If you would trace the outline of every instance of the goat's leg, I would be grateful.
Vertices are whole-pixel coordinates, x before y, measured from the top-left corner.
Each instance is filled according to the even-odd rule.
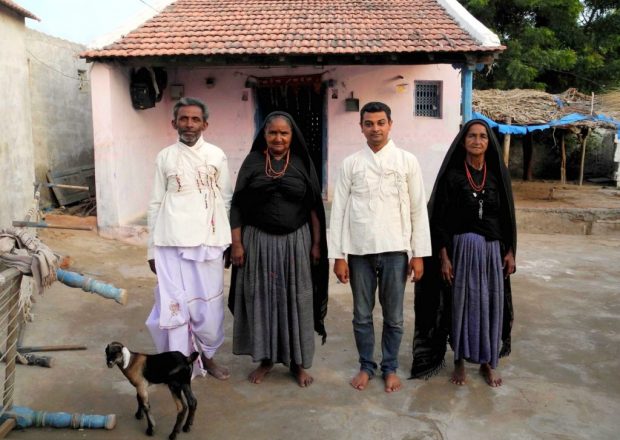
[[[175,424],[173,430],[169,436],[169,440],[175,440],[177,433],[179,433],[184,419],[187,412],[187,406],[183,400],[181,390],[181,386],[177,383],[169,383],[168,386],[171,392],[174,401],[176,405],[177,412],[177,416]]]
[[[197,405],[197,400],[193,393],[191,388],[191,384],[182,384],[182,389],[189,408],[187,419],[183,428],[183,432],[189,432],[193,423],[194,418]]]
[[[143,408],[142,401],[139,394],[137,392],[136,396],[138,404],[137,412],[135,414],[135,418],[139,420],[143,418]]]
[[[143,411],[146,416],[148,426],[147,427],[146,434],[149,436],[153,436],[155,423],[150,412],[150,406],[147,389],[149,383],[145,382],[137,386],[138,396],[139,402],[141,399],[142,407]]]

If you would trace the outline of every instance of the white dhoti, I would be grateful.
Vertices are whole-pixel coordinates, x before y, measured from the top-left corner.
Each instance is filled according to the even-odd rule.
[[[211,247],[205,246],[189,247],[155,246],[154,253],[158,282],[154,292],[155,303],[146,323],[158,352],[177,350],[187,355],[194,351],[198,351],[208,358],[211,359],[224,340],[224,330],[223,326],[224,314],[223,277],[224,264],[223,257],[224,247]],[[199,356],[194,367],[194,375],[206,374]]]

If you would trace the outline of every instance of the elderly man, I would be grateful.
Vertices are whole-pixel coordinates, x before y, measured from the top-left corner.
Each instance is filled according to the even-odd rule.
[[[194,351],[202,352],[193,374],[205,374],[204,369],[218,379],[225,380],[230,376],[229,371],[215,362],[213,356],[223,341],[224,298],[223,287],[224,253],[232,242],[228,216],[232,195],[232,189],[226,155],[221,149],[204,141],[202,134],[208,126],[208,112],[204,102],[193,98],[182,98],[174,107],[172,124],[180,139],[157,154],[153,193],[148,210],[149,239],[148,262],[151,269],[157,276],[158,284],[155,290],[155,303],[146,323],[159,352],[177,350],[187,355]]]
[[[362,391],[374,375],[377,365],[373,360],[375,339],[372,315],[377,287],[383,314],[382,353],[381,369],[386,392],[398,391],[402,386],[396,371],[398,367],[398,354],[403,332],[403,300],[407,277],[411,276],[412,282],[421,279],[423,272],[422,257],[431,255],[431,243],[424,189],[420,167],[414,155],[397,147],[389,137],[392,124],[390,108],[384,103],[372,102],[365,105],[360,111],[360,125],[367,142],[363,148],[343,161],[334,192],[330,223],[329,257],[335,260],[334,271],[340,282],[347,283],[350,279],[353,297],[353,326],[361,370],[351,381],[351,386]]]

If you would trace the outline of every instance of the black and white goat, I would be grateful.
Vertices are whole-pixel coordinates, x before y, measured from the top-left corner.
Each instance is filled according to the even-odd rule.
[[[155,423],[150,412],[150,407],[147,389],[149,384],[158,384],[165,383],[170,389],[177,408],[177,418],[172,432],[169,436],[169,440],[174,440],[179,432],[186,414],[187,418],[183,427],[183,432],[189,432],[193,421],[197,405],[197,401],[191,389],[192,365],[199,355],[197,351],[187,357],[178,351],[174,351],[157,354],[145,354],[132,352],[119,342],[112,342],[105,348],[107,366],[111,368],[116,365],[136,389],[137,393],[138,409],[135,415],[136,419],[141,419],[144,412],[148,423],[146,434],[152,436]],[[183,399],[183,394],[185,398],[187,404]]]

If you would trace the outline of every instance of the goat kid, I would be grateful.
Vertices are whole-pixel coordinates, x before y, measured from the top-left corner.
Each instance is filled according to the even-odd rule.
[[[189,432],[193,423],[197,402],[190,385],[192,370],[192,365],[200,353],[194,352],[188,357],[178,351],[174,351],[157,354],[145,354],[132,352],[119,342],[112,342],[105,348],[107,367],[112,368],[115,364],[136,389],[137,393],[138,408],[135,417],[140,420],[146,414],[148,425],[146,432],[149,437],[153,435],[155,423],[151,414],[147,389],[149,384],[158,384],[165,383],[170,390],[177,409],[177,418],[172,432],[169,436],[169,440],[174,440],[187,413],[187,419],[183,427],[183,432]],[[184,396],[187,403],[182,400]]]

